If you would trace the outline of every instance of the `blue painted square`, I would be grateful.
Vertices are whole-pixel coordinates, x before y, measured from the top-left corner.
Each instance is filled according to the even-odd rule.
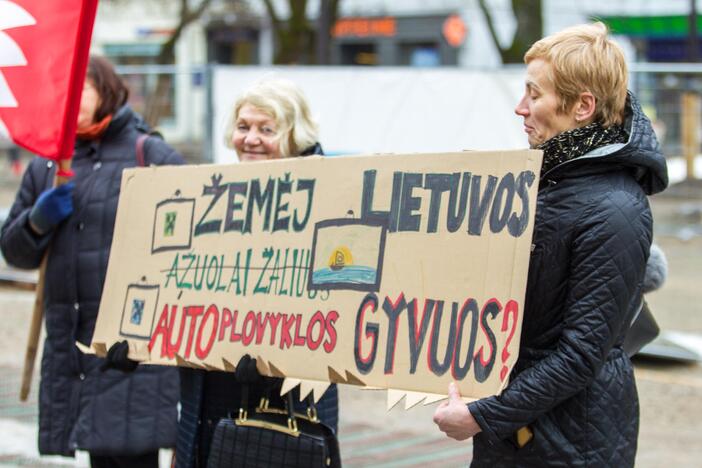
[[[132,308],[130,319],[130,323],[137,325],[141,324],[144,309],[145,301],[142,299],[133,299]]]

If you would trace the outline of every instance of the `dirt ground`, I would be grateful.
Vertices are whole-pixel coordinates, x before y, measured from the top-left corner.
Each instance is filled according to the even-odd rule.
[[[702,467],[702,439],[699,428],[702,415],[702,364],[678,364],[666,361],[636,360],[636,372],[641,408],[641,418],[637,467],[645,468],[672,467]],[[692,333],[702,336],[702,222],[702,191],[700,196],[685,199],[656,196],[651,201],[656,222],[656,239],[666,254],[669,262],[669,277],[663,288],[649,295],[648,302],[662,330]],[[387,413],[385,407],[385,391],[363,391],[353,387],[341,386],[341,420],[345,423],[361,422],[385,429],[400,429],[418,434],[433,434],[437,431],[431,420],[435,406],[421,407],[406,411],[398,407]],[[34,293],[1,287],[0,292],[0,366],[21,366]],[[12,202],[18,181],[5,170],[0,170],[0,209],[8,207]],[[470,450],[469,443],[465,443],[466,451]]]

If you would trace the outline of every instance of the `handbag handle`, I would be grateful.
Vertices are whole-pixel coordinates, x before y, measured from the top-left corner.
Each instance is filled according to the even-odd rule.
[[[248,417],[248,408],[249,390],[249,386],[250,385],[246,384],[242,386],[242,390],[238,415],[238,420],[246,421]]]
[[[292,395],[292,389],[286,395],[288,422],[288,428],[294,432],[298,432],[297,421],[294,412],[294,403]]]
[[[320,422],[318,415],[318,410],[317,412],[316,404],[312,395],[312,393],[310,393],[307,398],[308,402],[307,414],[309,421],[316,423]]]
[[[257,409],[258,412],[269,413],[281,413],[281,410],[269,408],[270,400],[271,386],[266,386],[263,394],[259,402]],[[315,401],[311,393],[307,397],[308,406],[306,410],[306,415],[302,415],[298,414],[299,417],[306,417],[306,419],[313,423],[319,423],[320,421]],[[286,403],[289,408],[293,408],[293,416],[294,414],[294,403],[292,400],[292,390],[286,396]]]
[[[248,410],[249,388],[249,384],[242,385],[242,390],[238,417],[235,422],[238,425],[251,425],[253,421],[248,421]],[[287,429],[291,435],[299,435],[297,420],[294,411],[294,403],[292,393],[290,390],[286,395]],[[258,410],[262,412],[271,412],[268,408],[269,398],[264,396],[260,399]],[[266,387],[266,394],[270,396],[270,388]],[[316,418],[316,407],[314,413]]]

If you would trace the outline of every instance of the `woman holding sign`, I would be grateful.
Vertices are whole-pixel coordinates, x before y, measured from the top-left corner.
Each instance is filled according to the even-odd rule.
[[[235,103],[232,119],[226,133],[226,144],[236,150],[239,160],[244,163],[317,154],[322,154],[321,147],[317,141],[318,129],[312,118],[306,99],[298,86],[287,80],[268,80],[258,83],[243,93]],[[278,391],[283,379],[262,378],[257,372],[255,359],[244,356],[237,365],[236,374],[214,371],[206,371],[181,368],[181,411],[176,458],[177,467],[207,466],[210,445],[213,433],[220,419],[239,412],[243,384],[249,385],[249,410],[253,411],[267,387],[277,387],[271,391],[271,406],[281,408],[283,404]],[[335,385],[331,385],[316,406],[320,420],[336,431],[338,422],[337,390]],[[307,409],[303,402],[297,410]]]
[[[474,437],[473,466],[633,466],[637,444],[639,412],[632,364],[622,346],[626,332],[641,301],[644,273],[652,239],[652,217],[646,196],[662,191],[667,185],[666,165],[650,123],[633,95],[627,92],[627,70],[623,54],[601,23],[573,27],[536,42],[525,55],[527,65],[526,92],[514,111],[522,117],[530,146],[544,151],[538,196],[533,246],[529,270],[520,353],[509,382],[501,394],[464,405],[454,384],[449,387],[449,400],[438,408],[433,418],[443,432],[458,441]]]
[[[48,251],[44,300],[46,327],[39,396],[39,450],[41,454],[73,455],[76,449],[90,452],[92,466],[158,467],[158,448],[175,446],[178,387],[177,369],[145,366],[130,374],[112,370],[101,372],[104,360],[80,352],[75,343],[90,344],[94,328],[109,256],[123,169],[146,164],[183,164],[183,158],[158,138],[144,138],[148,128],[127,104],[128,90],[109,62],[99,57],[90,57],[77,124],[77,138],[71,166],[76,175],[70,183],[52,189],[56,165],[39,158],[33,160],[25,172],[20,188],[0,237],[0,247],[8,263],[21,268],[37,268]]]

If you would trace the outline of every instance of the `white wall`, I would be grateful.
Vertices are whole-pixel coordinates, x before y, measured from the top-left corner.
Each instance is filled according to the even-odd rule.
[[[265,67],[216,67],[213,82],[213,107],[214,161],[220,163],[236,161],[236,154],[224,145],[224,132],[235,99],[245,88],[266,75],[288,78],[300,85],[307,96],[321,130],[320,142],[327,153],[376,153],[437,152],[483,149],[487,150],[525,148],[527,144],[521,120],[512,112],[523,90],[523,70],[480,72],[452,69],[432,69],[384,68],[364,69],[348,67]]]

